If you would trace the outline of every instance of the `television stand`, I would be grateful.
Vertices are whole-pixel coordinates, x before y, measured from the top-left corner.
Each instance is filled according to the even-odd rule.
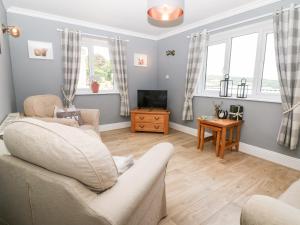
[[[169,117],[170,113],[168,110],[157,108],[138,108],[131,110],[131,132],[135,132],[139,131],[144,132],[158,132],[166,134],[168,134],[169,130]]]

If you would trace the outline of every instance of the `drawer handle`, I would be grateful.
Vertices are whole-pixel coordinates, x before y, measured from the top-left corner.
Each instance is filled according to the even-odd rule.
[[[155,115],[154,119],[156,120],[159,120],[160,118],[161,117],[157,117]]]
[[[159,129],[161,127],[158,125],[154,125],[155,129]]]
[[[139,118],[142,120],[145,118],[140,116]]]
[[[140,128],[144,128],[144,125],[139,125]]]

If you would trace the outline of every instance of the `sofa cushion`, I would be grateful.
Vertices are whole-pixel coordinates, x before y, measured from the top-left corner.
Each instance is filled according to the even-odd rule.
[[[105,145],[99,139],[88,134],[77,128],[66,126],[60,124],[43,122],[43,121],[29,118],[17,121],[7,126],[4,132],[4,140],[9,152],[14,156],[62,175],[74,178],[86,185],[92,190],[97,191],[103,191],[111,187],[116,183],[118,176],[117,169],[110,153]]]
[[[295,182],[278,198],[282,201],[286,203],[299,209],[300,209],[300,180],[299,180]]]
[[[70,111],[68,112],[57,112],[56,115],[57,118],[62,118],[75,119],[78,123],[80,125],[84,125],[84,123],[81,117],[81,115],[80,111]]]

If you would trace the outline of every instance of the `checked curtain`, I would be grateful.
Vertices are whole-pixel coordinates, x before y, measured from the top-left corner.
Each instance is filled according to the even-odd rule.
[[[283,111],[282,119],[280,129],[277,139],[277,143],[292,150],[296,149],[299,137],[300,119],[300,42],[300,11],[292,5],[289,10],[282,10],[275,13],[273,19],[275,43],[275,47],[277,66],[279,77],[280,89]]]
[[[120,95],[121,98],[120,103],[120,115],[123,116],[129,116],[130,114],[129,98],[128,91],[128,83],[127,62],[127,49],[126,42],[117,38],[110,40],[110,52],[111,54],[113,71]]]
[[[64,98],[64,105],[68,107],[72,104],[74,99],[78,81],[79,79],[80,68],[81,52],[81,35],[79,31],[71,31],[65,28],[62,33],[62,38],[61,42],[63,58],[63,66],[64,80],[64,84],[62,90]]]
[[[194,94],[198,81],[200,74],[204,73],[205,65],[205,61],[207,53],[207,32],[205,31],[200,34],[192,34],[190,40],[188,58],[186,77],[185,90],[185,98],[182,115],[182,119],[186,121],[193,120],[193,102],[192,102]]]

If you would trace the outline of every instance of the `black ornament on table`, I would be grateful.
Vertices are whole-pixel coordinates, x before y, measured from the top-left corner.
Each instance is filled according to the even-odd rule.
[[[231,97],[232,95],[232,93],[233,81],[229,79],[229,74],[225,74],[224,76],[224,80],[221,80],[220,83],[220,89],[219,96],[222,97]]]
[[[230,106],[229,119],[234,120],[243,120],[244,111],[243,106],[239,105],[232,105]]]
[[[247,98],[248,88],[247,82],[246,78],[242,78],[240,84],[238,84],[237,89],[237,98]]]
[[[226,110],[219,110],[218,114],[218,118],[221,119],[226,119],[228,115],[228,111]]]

